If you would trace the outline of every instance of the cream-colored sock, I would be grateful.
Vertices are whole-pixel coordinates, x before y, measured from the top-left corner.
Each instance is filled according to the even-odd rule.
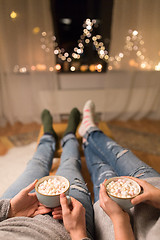
[[[92,100],[88,100],[85,104],[83,110],[83,116],[81,124],[79,128],[79,132],[80,136],[84,136],[87,130],[91,127],[93,127],[97,125],[94,122],[95,106],[94,102]]]

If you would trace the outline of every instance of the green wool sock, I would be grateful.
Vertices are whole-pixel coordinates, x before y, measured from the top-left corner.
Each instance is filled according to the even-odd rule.
[[[78,109],[77,108],[73,108],[70,113],[68,123],[68,125],[64,133],[64,136],[68,134],[68,133],[72,133],[75,134],[79,123],[80,121],[80,113]]]
[[[56,139],[57,137],[57,135],[52,126],[53,122],[53,119],[50,113],[46,108],[45,111],[44,109],[41,115],[41,118],[44,130],[44,133],[47,133],[52,134]]]

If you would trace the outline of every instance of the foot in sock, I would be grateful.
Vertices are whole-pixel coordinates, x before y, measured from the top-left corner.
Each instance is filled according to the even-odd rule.
[[[70,113],[67,127],[64,133],[64,136],[70,133],[71,133],[75,134],[80,121],[80,113],[78,109],[77,108],[73,108]]]
[[[82,122],[80,126],[79,131],[80,136],[84,136],[87,130],[91,127],[93,127],[97,125],[94,122],[94,121],[95,105],[93,101],[92,100],[88,100],[85,104],[83,110],[83,115]]]
[[[47,133],[53,135],[57,140],[57,135],[52,126],[53,122],[53,119],[50,113],[47,109],[44,109],[41,115],[42,124],[43,124],[44,131],[45,135]]]

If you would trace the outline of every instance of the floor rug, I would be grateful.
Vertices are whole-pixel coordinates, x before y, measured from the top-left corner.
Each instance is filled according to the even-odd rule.
[[[27,162],[31,159],[36,148],[37,143],[36,142],[32,142],[32,143],[25,146],[18,147],[14,147],[8,150],[7,154],[3,155],[5,156],[0,156],[0,174],[1,178],[0,185],[0,196],[2,195],[4,191],[8,188],[10,184],[12,184],[15,179],[22,173],[25,167]]]
[[[119,126],[114,126],[110,124],[108,124],[117,143],[124,147],[132,150],[136,150],[150,154],[154,154],[155,155],[160,156],[160,136],[154,133],[150,133],[138,131],[131,129],[124,128]]]

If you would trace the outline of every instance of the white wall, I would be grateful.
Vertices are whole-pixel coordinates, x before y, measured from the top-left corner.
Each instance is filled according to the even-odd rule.
[[[95,89],[104,89],[105,85],[105,81],[107,76],[107,73],[80,73],[82,74],[76,73],[69,73],[67,74],[59,73],[57,77],[58,85],[59,89],[67,90],[80,89],[78,90]]]
[[[47,107],[54,116],[54,121],[59,121],[61,120],[60,116],[68,114],[73,107],[78,107],[82,113],[84,103],[89,99],[92,99],[96,105],[96,112],[101,114],[103,120],[120,119],[124,120],[129,119],[139,119],[145,117],[157,119],[160,119],[160,80],[160,72],[152,71],[111,71],[105,74],[104,73],[96,74],[55,74],[51,72],[36,72],[31,76],[28,74],[15,74],[13,73],[1,82],[0,120],[0,124],[3,122],[3,116],[12,124],[17,121],[25,123],[36,121],[36,122],[40,122],[40,116],[43,109]]]
[[[138,119],[146,116],[156,118],[156,119],[160,117],[160,112],[158,106],[160,99],[159,95],[160,87],[160,73],[155,71],[111,71],[107,73],[95,74],[59,74],[57,78],[57,91],[41,91],[40,95],[42,100],[41,104],[45,106],[48,104],[50,104],[49,108],[52,109],[52,101],[49,102],[48,96],[49,92],[51,96],[54,96],[55,107],[56,106],[52,112],[56,114],[65,114],[69,113],[72,108],[76,106],[82,111],[84,104],[86,100],[91,99],[95,102],[96,106],[96,111],[102,113],[103,119],[108,120],[116,118],[124,120],[131,118]]]

